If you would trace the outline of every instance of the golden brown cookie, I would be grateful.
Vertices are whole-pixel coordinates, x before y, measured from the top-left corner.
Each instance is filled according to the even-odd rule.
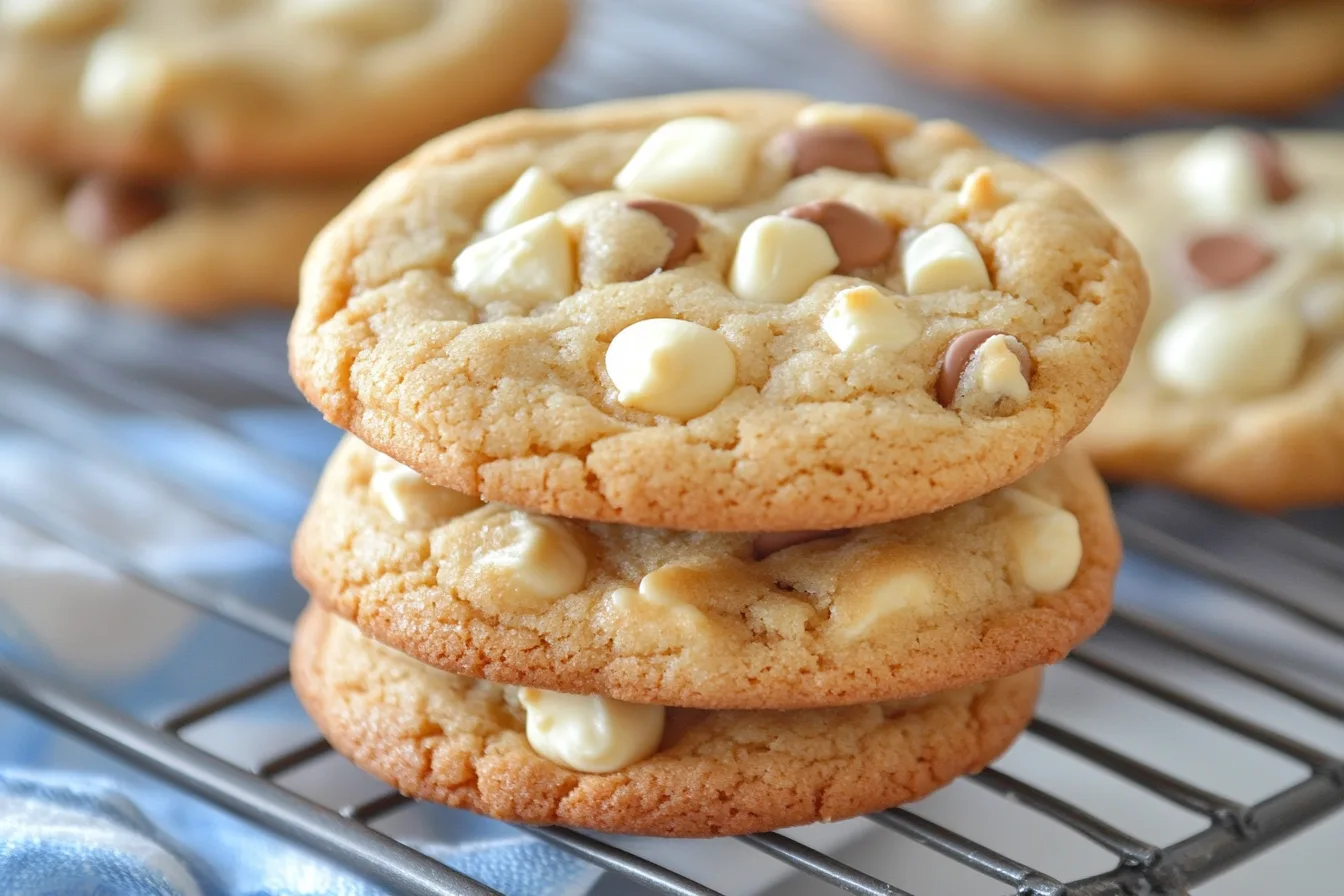
[[[17,0],[0,4],[0,146],[66,171],[103,171],[158,180],[182,177],[221,179],[366,177],[443,129],[515,106],[532,77],[557,53],[568,27],[565,0],[260,0],[244,3],[188,0]]]
[[[1337,48],[1344,26],[1344,4],[1330,0],[1248,3],[1209,0],[1200,4],[1134,0],[814,0],[822,17],[853,39],[899,63],[951,83],[974,88],[992,88],[1051,105],[1066,105],[1087,112],[1131,112],[1168,108],[1277,113],[1327,97],[1344,85],[1344,57]]]
[[[615,697],[627,701],[714,709],[801,708],[904,698],[964,686],[1058,660],[1105,621],[1120,551],[1105,489],[1084,457],[1068,453],[1012,487],[929,516],[840,533],[744,534],[678,532],[542,517],[436,488],[349,438],[331,459],[295,541],[295,573],[322,608],[353,621],[374,638],[444,670],[506,683]]]
[[[987,148],[964,128],[946,121],[919,122],[892,109],[819,103],[791,93],[721,92],[628,101],[560,111],[514,113],[466,127],[431,143],[378,180],[318,238],[306,261],[301,303],[291,335],[291,369],[302,390],[327,418],[441,485],[537,511],[595,520],[702,530],[829,529],[905,518],[968,500],[1023,476],[1057,453],[1088,421],[1122,374],[1146,304],[1146,283],[1131,246],[1075,191]],[[957,340],[985,328],[1002,333],[971,352]]]
[[[1040,670],[916,701],[799,711],[731,711],[667,710],[661,738],[651,755],[609,773],[578,772],[539,754],[529,741],[529,714],[512,689],[439,672],[360,636],[354,628],[311,607],[299,620],[291,659],[295,692],[333,746],[357,765],[408,795],[509,820],[537,824],[563,824],[621,834],[692,837],[751,833],[812,822],[838,820],[921,798],[961,775],[978,771],[1009,747],[1030,719],[1040,681]]]
[[[75,179],[58,176],[10,158],[0,157],[0,265],[28,277],[67,284],[109,301],[137,305],[175,314],[196,315],[260,305],[292,306],[297,296],[300,263],[309,242],[328,220],[359,191],[359,184],[299,187],[207,187],[193,183],[156,187],[98,175]]]
[[[1211,132],[1152,135],[1118,143],[1078,145],[1058,153],[1048,164],[1094,198],[1141,248],[1153,280],[1154,309],[1126,379],[1079,441],[1107,475],[1120,479],[1160,482],[1258,510],[1344,501],[1344,266],[1344,170],[1339,166],[1344,135],[1295,132],[1267,135],[1222,128]]]

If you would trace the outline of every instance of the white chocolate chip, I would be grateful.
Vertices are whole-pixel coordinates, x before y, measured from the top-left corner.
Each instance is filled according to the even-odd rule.
[[[755,219],[743,232],[730,273],[730,285],[735,294],[748,300],[767,303],[786,303],[798,299],[820,278],[833,272],[839,263],[839,258],[825,229],[815,223],[798,218],[772,215]]]
[[[478,569],[497,574],[495,590],[522,611],[543,611],[555,601],[580,589],[586,579],[588,563],[584,552],[563,521],[519,511],[498,514],[484,527],[473,565]]]
[[[333,31],[345,36],[368,40],[385,39],[411,30],[425,21],[430,6],[423,0],[281,0],[279,12],[283,17],[309,27]]]
[[[993,401],[1005,398],[1020,402],[1027,400],[1030,394],[1030,386],[1022,371],[1022,363],[1017,353],[1012,350],[1009,336],[1001,334],[992,336],[983,343],[973,356],[963,377],[963,383],[968,379],[979,394]]]
[[[995,208],[1002,202],[1003,198],[998,189],[991,170],[987,167],[980,167],[971,172],[963,182],[958,194],[958,202],[961,207],[973,211],[981,211]]]
[[[167,91],[170,63],[154,44],[127,32],[113,31],[100,36],[90,48],[81,82],[79,96],[82,110],[93,118],[137,120],[150,117]]]
[[[636,322],[615,335],[604,358],[606,370],[617,390],[617,400],[623,405],[652,413],[687,419],[701,415],[717,406],[736,384],[736,357],[726,339],[716,331],[691,322],[660,318]]]
[[[1300,295],[1299,302],[1308,329],[1314,334],[1328,338],[1344,338],[1344,271],[1323,276],[1304,287]]]
[[[668,566],[651,571],[641,579],[638,589],[624,588],[617,589],[610,596],[611,605],[618,610],[650,615],[661,620],[665,629],[668,622],[678,626],[686,625],[692,630],[700,629],[708,622],[702,611],[686,599],[684,592],[695,573],[684,567]]]
[[[822,328],[841,351],[859,351],[871,347],[900,349],[917,339],[922,329],[919,321],[899,308],[893,300],[868,284],[843,290],[838,293],[831,307],[822,318]]]
[[[552,211],[556,211],[573,199],[573,195],[542,168],[534,166],[523,172],[508,191],[493,202],[485,212],[483,220],[484,230],[488,233],[498,233]]]
[[[1268,200],[1262,174],[1244,134],[1236,128],[1218,128],[1209,132],[1182,151],[1174,161],[1174,174],[1177,187],[1197,216],[1205,220],[1226,222],[1243,216],[1267,204]]]
[[[470,301],[482,306],[494,301],[507,301],[526,309],[551,301],[556,301],[573,293],[576,287],[576,255],[571,235],[554,213],[547,213],[466,247],[453,263],[453,286]]]
[[[1280,391],[1290,383],[1298,371],[1306,344],[1306,327],[1297,309],[1276,302],[1214,296],[1201,297],[1181,309],[1165,323],[1152,342],[1150,360],[1153,372],[1161,382],[1180,393],[1193,396],[1221,396],[1244,398]]]
[[[960,289],[990,289],[991,283],[985,263],[974,243],[956,224],[942,222],[916,237],[906,248],[903,259],[903,268],[908,294],[915,295],[942,292]]]
[[[733,202],[741,196],[749,176],[752,158],[751,146],[738,126],[722,119],[706,117],[692,117],[670,121],[657,128],[643,143],[614,179],[614,185],[621,189],[687,203],[718,204]]]
[[[598,774],[614,772],[632,765],[657,751],[662,738],[666,712],[662,706],[634,704],[595,695],[572,695],[532,688],[519,688],[517,697],[526,714],[526,736],[531,747],[540,755],[566,768],[580,772]]]
[[[413,470],[389,457],[380,454],[374,459],[373,470],[369,482],[370,493],[396,522],[403,524],[410,522],[413,515],[411,511],[412,502],[426,507],[437,522],[467,512],[481,506],[481,502],[475,497],[448,489],[432,486]]]
[[[860,593],[837,596],[831,608],[831,618],[839,634],[846,638],[857,639],[868,635],[880,620],[896,612],[922,612],[934,605],[938,594],[938,585],[926,572],[919,570],[903,570],[888,576],[874,586]]]
[[[879,142],[906,136],[912,133],[918,121],[909,114],[878,105],[823,102],[812,104],[800,110],[793,121],[799,128],[822,127],[844,127],[851,128]]]
[[[105,27],[122,12],[123,0],[3,0],[0,4],[0,29],[44,39],[72,37]]]
[[[1012,506],[1015,514],[1010,531],[1010,541],[1022,580],[1032,591],[1043,593],[1055,592],[1068,587],[1076,576],[1082,560],[1082,541],[1078,520],[1072,513],[1025,491],[1009,487],[999,490],[998,495]]]

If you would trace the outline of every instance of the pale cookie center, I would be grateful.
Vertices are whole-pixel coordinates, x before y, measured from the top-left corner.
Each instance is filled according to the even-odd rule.
[[[662,739],[666,711],[660,706],[634,704],[595,695],[573,695],[531,688],[520,688],[516,693],[526,716],[526,737],[532,748],[540,755],[559,765],[577,772],[600,774],[618,771],[646,758],[656,752]]]
[[[651,413],[686,419],[704,414],[719,404],[736,384],[736,357],[726,339],[715,331],[695,323],[671,319],[649,319],[630,325],[614,337],[606,352],[605,367],[617,392],[617,400],[623,405]]]
[[[1082,561],[1082,542],[1079,522],[1074,514],[1020,489],[1010,487],[999,490],[998,495],[1012,506],[1015,515],[1010,522],[1010,541],[1018,568],[1024,584],[1033,591],[1044,593],[1055,592],[1068,587],[1076,576]]]
[[[519,511],[508,511],[487,521],[481,536],[481,543],[473,557],[474,569],[493,580],[491,584],[504,605],[526,612],[543,612],[557,599],[570,595],[582,588],[587,575],[588,561],[585,553],[563,521]]]

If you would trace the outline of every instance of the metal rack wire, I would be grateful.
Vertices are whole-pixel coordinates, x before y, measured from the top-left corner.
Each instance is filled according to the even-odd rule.
[[[926,847],[1017,893],[1038,896],[1128,896],[1185,892],[1344,806],[1344,747],[1324,749],[1216,704],[1160,673],[1153,657],[1194,664],[1244,681],[1335,723],[1344,723],[1344,687],[1286,663],[1267,660],[1216,634],[1200,633],[1131,608],[1121,608],[1108,630],[1119,651],[1106,638],[1079,649],[1066,663],[1297,765],[1295,781],[1249,804],[1185,780],[1082,731],[1040,718],[1027,735],[1200,817],[1202,829],[1178,842],[1150,843],[1076,803],[995,767],[972,779],[985,791],[1085,837],[1111,857],[1112,866],[1082,880],[1063,880],[907,809],[871,815],[874,827]],[[81,311],[87,336],[58,342],[21,323],[0,329],[0,435],[20,435],[56,450],[96,458],[111,475],[143,480],[220,525],[275,548],[285,547],[292,524],[141,459],[135,447],[95,421],[113,412],[169,420],[300,494],[314,482],[317,468],[277,452],[233,420],[218,401],[111,360],[99,348],[108,331],[272,405],[294,409],[301,402],[285,378],[283,361],[238,327],[186,328],[90,308]],[[223,691],[206,694],[151,724],[106,704],[51,674],[0,659],[0,702],[8,702],[181,788],[309,848],[398,893],[462,896],[495,892],[368,826],[405,805],[407,799],[390,790],[332,809],[298,794],[277,780],[331,754],[325,740],[310,739],[239,766],[182,737],[194,727],[289,686],[287,668],[272,668]],[[275,644],[287,645],[293,621],[225,587],[159,567],[68,511],[0,492],[0,517],[67,547],[170,601],[188,605]],[[1294,588],[1248,571],[1214,547],[1126,510],[1121,500],[1119,517],[1129,550],[1216,583],[1267,612],[1306,625],[1344,647],[1344,614],[1302,600]],[[654,893],[710,896],[717,891],[628,851],[574,830],[529,828],[531,834]],[[740,842],[838,891],[875,896],[920,896],[846,864],[781,833],[737,838]],[[1344,591],[1344,545],[1295,521],[1238,519],[1284,559]],[[586,86],[602,79],[605,56],[577,82],[568,68],[547,83],[547,96],[566,101],[586,99]],[[736,6],[756,16],[745,40],[777,56],[777,45],[760,37],[786,21],[775,3]],[[19,320],[36,300],[17,287],[0,293],[0,319]],[[630,2],[623,11],[667,19],[665,7]]]

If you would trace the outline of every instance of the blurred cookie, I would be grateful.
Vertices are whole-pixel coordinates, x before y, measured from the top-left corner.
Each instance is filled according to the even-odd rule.
[[[742,834],[855,816],[921,798],[963,774],[977,772],[1005,750],[1029,722],[1042,676],[1035,669],[1001,680],[915,701],[802,711],[708,711],[668,709],[499,686],[437,671],[363,637],[352,626],[310,607],[299,620],[291,658],[295,692],[333,746],[357,765],[406,794],[511,821],[569,825],[612,833],[688,837]]]
[[[384,175],[317,240],[305,263],[301,304],[291,335],[291,369],[303,392],[332,421],[439,484],[525,508],[570,517],[684,529],[744,531],[838,528],[918,515],[964,501],[1016,480],[1053,456],[1089,421],[1124,369],[1146,302],[1146,284],[1133,249],[1076,191],[986,147],[963,127],[946,121],[919,122],[893,109],[816,102],[795,94],[723,91],[504,115],[445,135]]]
[[[292,306],[296,299],[299,265],[314,235],[358,192],[358,184],[302,187],[210,188],[190,184],[156,187],[96,175],[75,179],[54,175],[10,158],[0,157],[0,265],[26,277],[63,283],[108,300],[184,315],[202,314],[252,305]]]
[[[903,65],[967,87],[997,89],[1043,103],[1076,107],[1086,112],[1131,112],[1167,108],[1277,113],[1324,98],[1344,86],[1344,55],[1337,49],[1344,30],[1344,3],[1316,0],[1248,4],[1153,2],[1146,0],[988,0],[958,3],[946,0],[814,0],[821,16],[857,41]]]
[[[238,180],[276,177],[335,178],[367,176],[446,128],[517,105],[531,79],[557,52],[568,26],[565,0],[262,0],[246,3],[186,0],[26,0],[0,4],[0,146],[66,171],[101,170],[149,179],[183,177]]]
[[[1048,163],[1107,210],[1144,253],[1153,283],[1154,306],[1130,371],[1101,414],[1079,439],[1108,476],[1162,482],[1233,503],[1264,510],[1344,500],[1344,242],[1344,136],[1331,133],[1258,134],[1223,128],[1205,134],[1179,133],[1147,136],[1112,144],[1084,144],[1061,151]]]
[[[929,516],[837,533],[710,534],[573,522],[489,504],[429,485],[412,472],[348,438],[331,459],[295,541],[295,572],[320,606],[361,626],[372,637],[444,670],[504,682],[667,705],[742,709],[830,706],[921,695],[1004,676],[1058,659],[1101,626],[1109,610],[1119,546],[1104,487],[1083,456],[1068,453],[1012,487]]]

